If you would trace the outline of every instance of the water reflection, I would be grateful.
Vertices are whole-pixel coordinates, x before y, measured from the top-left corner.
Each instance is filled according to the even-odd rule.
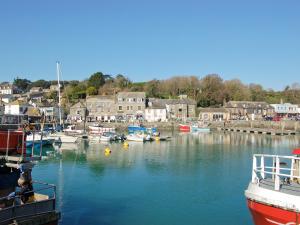
[[[95,175],[99,176],[105,172],[106,168],[115,169],[122,169],[124,172],[131,169],[135,166],[139,167],[143,167],[153,174],[165,170],[170,170],[174,172],[179,172],[181,168],[185,171],[196,170],[199,162],[206,163],[212,160],[216,162],[220,159],[224,159],[226,152],[233,151],[237,153],[246,148],[249,153],[262,153],[267,151],[276,154],[280,154],[282,149],[292,149],[300,145],[299,136],[275,136],[251,134],[239,133],[230,133],[216,132],[214,133],[176,133],[171,141],[146,143],[137,143],[131,142],[128,148],[124,147],[121,143],[106,144],[82,142],[78,144],[65,145],[61,146],[56,146],[55,149],[46,148],[47,156],[45,161],[54,161],[60,159],[64,162],[72,162],[76,164],[87,164],[90,169]],[[107,147],[111,148],[111,154],[105,155],[103,150]]]
[[[124,148],[121,143],[106,144],[83,142],[71,147],[59,146],[44,149],[46,153],[43,161],[39,163],[34,171],[35,175],[57,185],[58,205],[62,212],[62,224],[116,224],[120,225],[145,224],[182,224],[182,218],[185,218],[185,224],[252,224],[243,194],[251,176],[252,154],[259,153],[290,154],[292,148],[299,147],[299,136],[273,136],[250,134],[213,132],[211,133],[175,133],[171,141],[144,143],[129,143],[129,148]],[[107,156],[104,150],[109,147],[111,151]],[[93,214],[100,214],[97,216],[89,216]],[[217,213],[218,217],[213,216]]]

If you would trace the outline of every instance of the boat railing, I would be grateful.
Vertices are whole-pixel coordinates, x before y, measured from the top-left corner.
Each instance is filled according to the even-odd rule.
[[[299,183],[300,179],[300,168],[299,170],[300,162],[300,158],[295,156],[283,156],[277,155],[257,154],[253,154],[252,177],[252,183],[257,183],[259,186],[260,180],[269,178],[274,181],[274,190],[279,191],[283,182],[289,183],[295,181]]]
[[[10,224],[10,222],[15,220],[24,218],[32,216],[40,215],[46,213],[55,211],[56,197],[56,186],[51,184],[46,183],[37,181],[33,181],[33,186],[39,186],[32,191],[34,194],[32,198],[25,203],[21,201],[22,196],[18,195],[12,196],[8,196],[0,198],[0,202],[6,202],[8,205],[0,210],[0,225],[5,224]]]
[[[26,129],[19,130],[13,129],[9,129],[9,128],[5,130],[6,134],[6,144],[4,144],[5,151],[0,152],[0,158],[4,158],[6,162],[6,165],[10,167],[18,168],[19,164],[21,163],[28,162],[37,161],[41,160],[42,156],[42,148],[43,132],[41,132],[34,130],[27,131]],[[30,147],[26,147],[26,136],[29,131],[32,135],[32,146]],[[13,138],[17,138],[13,136],[17,136],[18,142],[18,146],[12,146]],[[35,148],[37,143],[38,145],[39,143],[39,149]],[[17,135],[16,132],[20,132]],[[15,148],[17,149],[12,149]]]

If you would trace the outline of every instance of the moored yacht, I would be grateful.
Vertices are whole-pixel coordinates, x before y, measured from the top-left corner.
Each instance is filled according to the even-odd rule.
[[[253,220],[256,225],[298,225],[300,221],[300,170],[299,172],[300,164],[300,149],[296,149],[292,151],[295,156],[264,155],[266,154],[254,154],[253,157],[252,178],[246,191],[245,192],[249,209],[252,215]]]

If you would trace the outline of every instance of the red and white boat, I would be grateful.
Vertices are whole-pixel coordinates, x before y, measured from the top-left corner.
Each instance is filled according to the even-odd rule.
[[[191,128],[191,126],[189,125],[183,124],[179,124],[179,130],[183,132],[190,132]]]
[[[24,224],[47,225],[57,225],[60,218],[60,213],[56,209],[56,196],[55,192],[56,188],[54,185],[49,184],[32,180],[31,172],[36,162],[37,161],[41,160],[41,155],[42,148],[39,148],[39,151],[37,155],[32,149],[26,149],[26,129],[8,129],[9,125],[0,125],[0,156],[1,160],[0,173],[0,225],[13,224]]]
[[[252,179],[245,193],[249,209],[251,213],[255,225],[300,225],[300,149],[296,149],[292,151],[295,156],[264,155],[266,154],[254,154],[253,158]]]

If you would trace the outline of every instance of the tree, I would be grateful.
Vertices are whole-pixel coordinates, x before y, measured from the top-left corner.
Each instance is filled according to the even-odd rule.
[[[26,79],[22,79],[18,77],[14,79],[13,84],[15,86],[22,91],[26,91],[28,87],[32,82],[31,81]]]
[[[87,95],[97,95],[97,89],[95,87],[91,86],[92,87],[88,87],[86,91]]]
[[[97,73],[92,74],[88,80],[88,87],[95,87],[97,90],[101,85],[102,87],[105,83],[105,79],[103,73],[99,72],[95,72]]]
[[[198,105],[202,107],[214,106],[218,106],[222,104],[223,103],[224,95],[224,88],[223,81],[219,75],[215,74],[209,74],[200,80],[200,93],[198,96]]]
[[[45,89],[48,89],[50,87],[51,83],[50,81],[46,81],[46,80],[41,79],[36,81],[35,81],[31,83],[28,87],[28,89],[32,88],[33,87],[41,87]]]
[[[247,86],[243,84],[240,80],[236,79],[232,80],[226,81],[224,83],[224,90],[225,98],[228,102],[230,100],[239,101],[243,101],[250,100],[250,92]]]
[[[251,96],[251,100],[254,101],[265,101],[265,91],[264,91],[262,86],[257,84],[250,84],[249,87],[250,94]]]
[[[123,89],[124,88],[128,88],[128,87],[131,83],[131,81],[127,78],[121,74],[118,74],[115,79],[115,83],[116,87]]]

